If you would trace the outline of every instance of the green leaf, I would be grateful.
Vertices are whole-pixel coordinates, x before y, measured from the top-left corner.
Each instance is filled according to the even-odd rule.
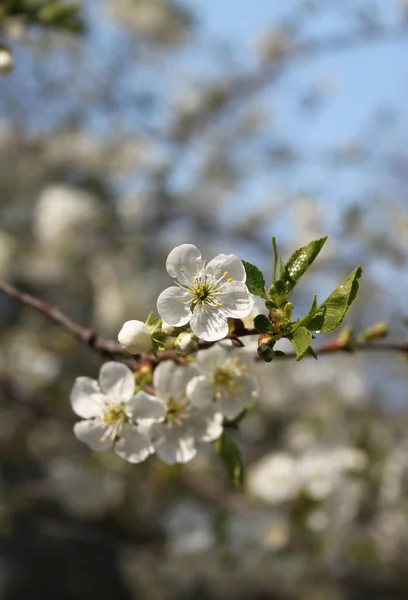
[[[250,292],[251,293],[266,299],[265,286],[265,282],[264,277],[262,273],[257,267],[246,261],[242,261],[247,275],[246,284]]]
[[[312,339],[312,333],[302,326],[296,329],[292,336],[290,340],[296,352],[296,360],[300,361],[308,351],[310,347],[310,343]]]
[[[256,328],[259,333],[266,333],[272,330],[272,326],[269,320],[266,315],[262,314],[258,314],[254,319],[254,327]]]
[[[157,316],[152,312],[150,312],[147,319],[145,323],[147,329],[150,334],[152,334],[160,327],[161,327],[162,322],[161,318]]]
[[[294,252],[286,264],[285,269],[285,280],[291,282],[293,288],[302,276],[311,265],[322,249],[327,239],[327,235],[326,237],[311,242],[306,246],[302,247]]]
[[[276,238],[272,237],[273,258],[272,282],[273,283],[275,283],[276,277],[277,266],[279,258],[278,252],[277,249]]]
[[[348,309],[355,298],[357,294],[359,286],[358,281],[362,274],[362,269],[359,265],[343,282],[320,306],[312,317],[304,324],[307,329],[318,333],[325,333],[334,329],[343,321]]]
[[[279,260],[280,267],[279,270],[278,278],[281,279],[284,277],[285,273],[285,265],[281,257]]]
[[[234,441],[224,432],[213,444],[216,451],[219,455],[225,466],[229,477],[235,487],[242,488],[243,483],[244,469],[240,452]]]

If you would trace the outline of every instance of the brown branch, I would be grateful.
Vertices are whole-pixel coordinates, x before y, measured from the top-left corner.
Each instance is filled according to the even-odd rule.
[[[56,307],[18,289],[6,282],[0,280],[0,292],[27,306],[39,312],[68,331],[80,342],[88,346],[93,350],[105,356],[125,358],[134,362],[135,356],[129,354],[116,340],[108,339],[99,336],[90,329],[78,324]],[[392,352],[408,354],[408,343],[358,341],[349,343],[345,345],[339,342],[338,338],[335,338],[315,349],[316,355],[324,355],[342,352]],[[237,334],[231,333],[226,338],[232,340],[233,344],[243,346],[240,338],[259,334],[256,329],[241,329]],[[170,349],[159,352],[159,361],[171,359],[184,364],[185,360],[175,349]],[[275,360],[283,358],[288,359],[297,357],[295,352],[289,352],[284,354],[276,356]],[[199,349],[210,348],[215,342],[209,342],[199,341]],[[152,354],[145,354],[145,358],[153,362],[157,362]],[[132,367],[137,368],[134,363]]]
[[[90,329],[85,327],[74,321],[56,307],[44,301],[25,292],[21,291],[5,281],[0,280],[0,291],[6,295],[25,305],[30,307],[39,312],[55,323],[60,325],[74,336],[80,342],[87,345],[94,350],[103,354],[112,355],[120,355],[129,357],[129,355],[117,341],[100,337]]]

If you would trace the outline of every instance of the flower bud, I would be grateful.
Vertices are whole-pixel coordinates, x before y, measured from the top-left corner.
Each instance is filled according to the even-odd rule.
[[[129,321],[125,322],[121,330],[118,335],[118,340],[123,347],[131,354],[137,354],[151,350],[151,338],[146,328],[146,325],[142,321],[134,320]]]
[[[161,329],[163,333],[170,336],[174,332],[175,328],[174,326],[169,324],[165,321],[163,319]]]
[[[175,342],[175,346],[178,350],[184,354],[195,353],[198,349],[198,342],[196,336],[191,332],[181,332]]]
[[[361,334],[360,338],[363,340],[372,340],[386,337],[388,333],[388,328],[386,323],[382,322],[377,322],[370,327]]]

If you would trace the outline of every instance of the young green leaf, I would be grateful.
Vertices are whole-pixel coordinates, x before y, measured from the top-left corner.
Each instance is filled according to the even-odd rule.
[[[322,249],[327,239],[327,235],[326,237],[310,242],[309,244],[295,251],[286,264],[285,269],[285,275],[283,278],[291,283],[293,288],[302,276],[311,265]]]
[[[296,329],[292,336],[290,340],[296,352],[296,360],[300,361],[308,351],[310,347],[310,343],[312,339],[312,333],[302,326]]]
[[[359,286],[358,281],[362,274],[362,269],[359,265],[343,282],[320,306],[312,317],[304,325],[309,331],[313,331],[319,333],[325,333],[334,329],[343,321],[348,309],[355,298],[357,294]]]
[[[219,455],[225,466],[230,479],[236,488],[241,488],[243,484],[244,469],[240,452],[234,441],[224,432],[213,444],[216,451]]]
[[[266,315],[260,314],[254,318],[254,326],[260,334],[261,333],[266,333],[272,330],[273,329],[270,321],[269,320]]]
[[[262,273],[257,267],[246,261],[242,261],[247,275],[246,284],[250,293],[261,297],[266,299],[265,287],[265,282],[264,277]]]

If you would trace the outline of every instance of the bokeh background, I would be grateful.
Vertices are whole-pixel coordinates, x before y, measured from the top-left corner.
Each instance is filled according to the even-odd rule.
[[[58,0],[6,0],[0,3],[0,43],[11,55],[14,68],[0,77],[0,277],[60,307],[70,316],[104,336],[115,338],[125,319],[145,319],[167,281],[164,264],[168,252],[178,243],[195,242],[209,259],[219,252],[233,253],[271,272],[271,235],[276,235],[282,255],[326,233],[330,241],[294,296],[296,315],[307,309],[315,291],[321,300],[359,263],[364,269],[361,291],[346,321],[358,333],[380,320],[389,323],[391,339],[405,340],[408,286],[408,2],[400,0],[253,0],[84,0],[79,6]],[[33,599],[266,600],[325,600],[402,599],[408,597],[408,363],[397,353],[343,355],[256,366],[262,390],[257,407],[247,416],[235,438],[243,454],[247,475],[244,493],[233,490],[210,444],[187,466],[171,468],[154,459],[134,467],[110,453],[94,455],[73,437],[69,393],[76,375],[96,377],[101,359],[43,316],[1,295],[0,299],[0,599]]]

